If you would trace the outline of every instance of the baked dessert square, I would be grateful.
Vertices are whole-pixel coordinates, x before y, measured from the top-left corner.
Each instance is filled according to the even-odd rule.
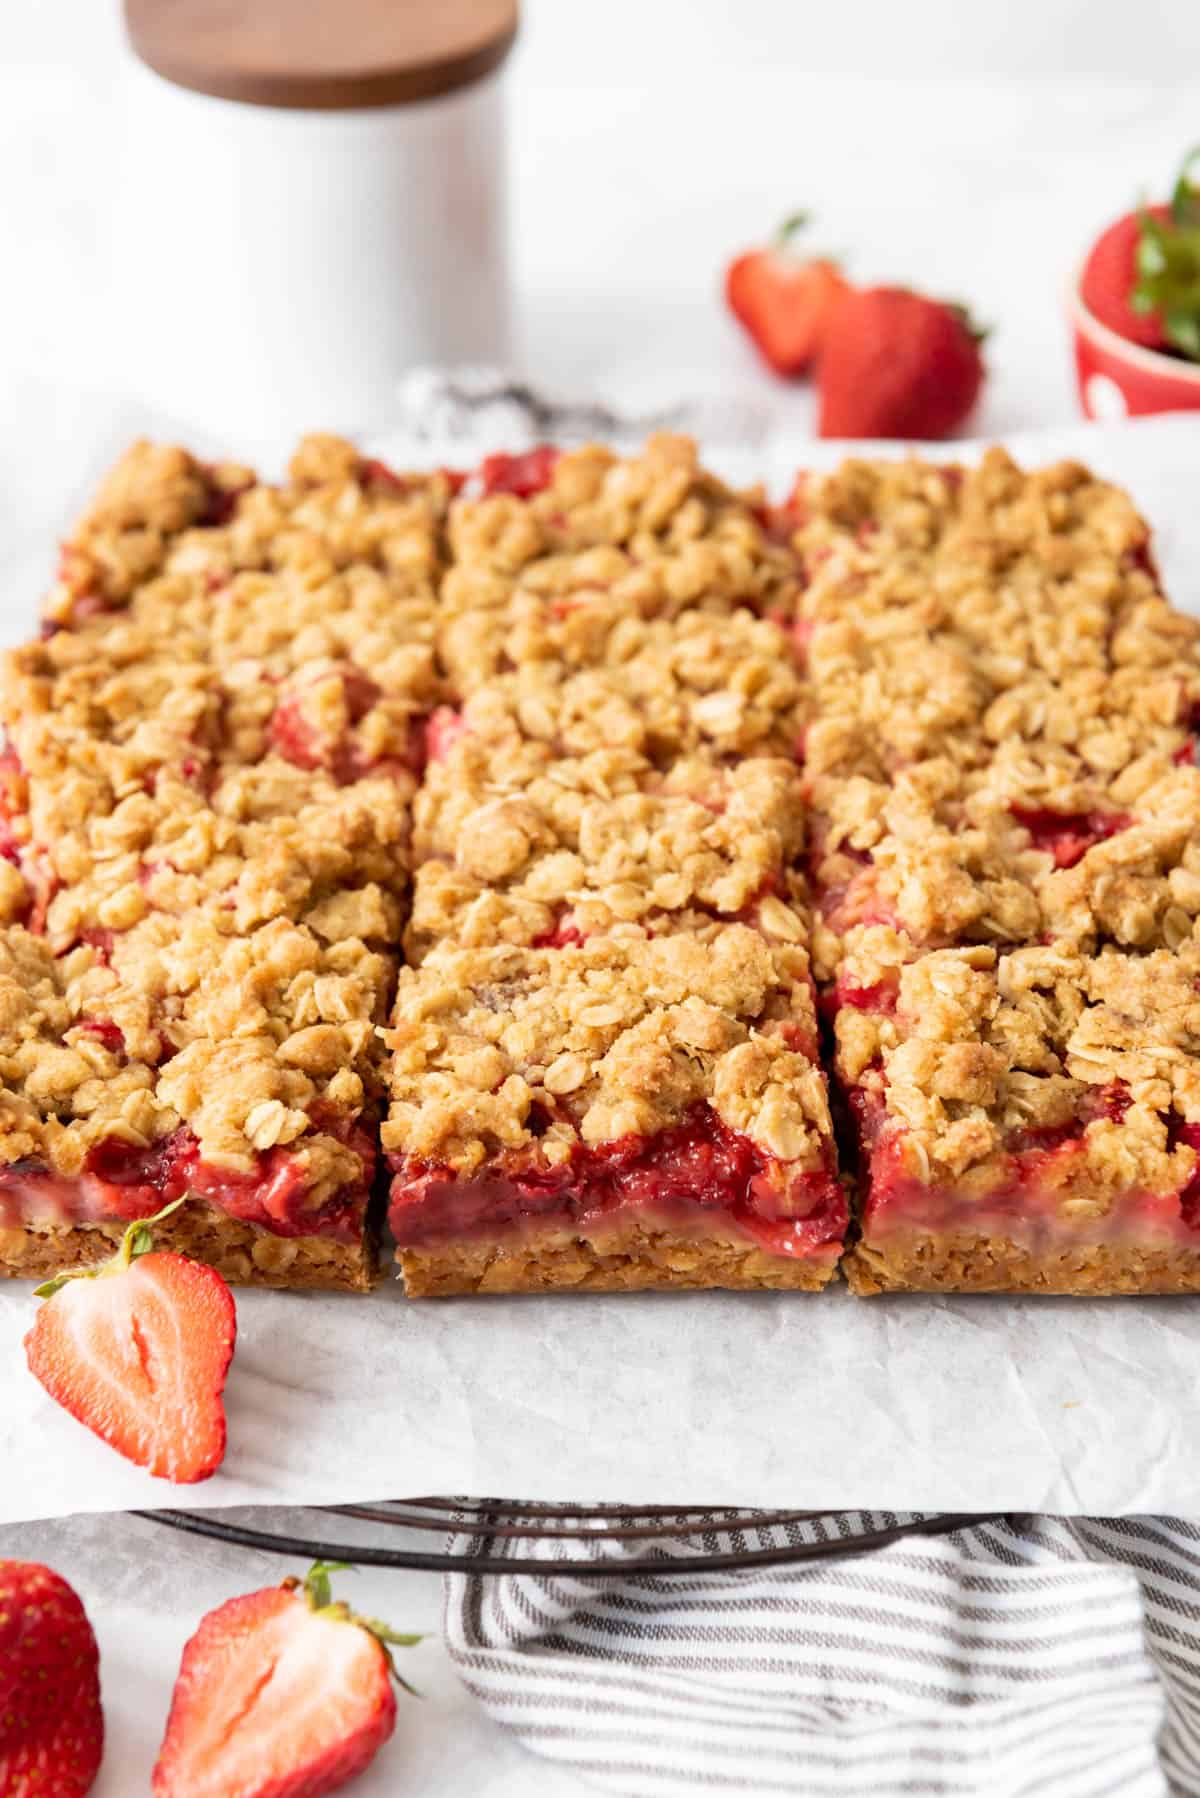
[[[643,626],[685,619],[693,629],[740,611],[790,622],[795,610],[801,569],[782,529],[777,531],[761,488],[739,494],[703,468],[691,440],[661,433],[650,438],[641,454],[624,457],[595,444],[564,452],[542,450],[521,458],[489,458],[449,512],[447,569],[441,585],[437,638],[440,661],[461,696],[513,669],[546,662],[571,671],[626,659]]]
[[[480,689],[439,730],[440,748],[429,762],[413,809],[414,890],[405,947],[414,963],[441,942],[466,947],[514,943],[557,947],[625,924],[657,934],[708,920],[750,918],[762,905],[800,896],[804,809],[798,769],[791,759],[764,755],[729,761],[715,757],[712,738],[678,737],[676,758],[656,758],[644,727],[645,713],[630,705],[620,683],[598,675],[585,677],[588,704],[541,690],[534,705],[507,679]]]
[[[266,486],[244,468],[208,468],[182,451],[138,445],[117,465],[67,546],[41,639],[10,656],[5,674],[0,911],[6,920],[4,1089],[0,1151],[0,1268],[38,1275],[103,1256],[126,1222],[187,1194],[159,1239],[199,1254],[239,1281],[366,1289],[375,1275],[373,1203],[383,1071],[379,1032],[391,1000],[408,888],[411,801],[425,757],[425,722],[440,698],[431,645],[450,476],[401,477],[334,438],[303,443],[283,487]]]
[[[698,930],[650,937],[634,926],[560,947],[434,951],[419,968],[402,970],[391,1032],[392,1104],[382,1132],[392,1178],[389,1218],[408,1292],[414,1296],[490,1291],[599,1290],[703,1286],[820,1288],[835,1272],[848,1214],[836,1163],[825,1081],[816,1057],[816,1019],[806,955],[800,943],[742,923],[713,923]]]
[[[901,968],[894,994],[865,990],[839,1008],[837,1060],[857,1126],[863,1175],[858,1241],[846,1261],[847,1278],[857,1294],[894,1290],[1017,1291],[1087,1294],[1200,1291],[1200,938],[1140,955],[1109,946],[1091,956],[1064,945],[932,951]]]
[[[1070,464],[1026,475],[997,451],[974,470],[856,464],[804,489],[798,543],[808,568],[796,639],[811,682],[813,719],[805,740],[816,969],[836,1038],[835,1068],[859,1154],[857,1241],[844,1266],[854,1290],[1191,1291],[1200,1283],[1200,1237],[1195,1209],[1195,945],[1200,896],[1200,779],[1193,758],[1200,689],[1196,623],[1171,611],[1159,589],[1146,529],[1127,497]]]
[[[242,936],[227,936],[199,911],[184,920],[156,913],[121,934],[107,951],[86,943],[56,954],[45,937],[10,925],[0,940],[0,1271],[21,1276],[42,1275],[105,1257],[127,1223],[187,1194],[187,1204],[167,1221],[159,1240],[201,1255],[234,1279],[256,1283],[366,1288],[374,1271],[374,1249],[366,1217],[375,1171],[374,1102],[364,1077],[389,988],[385,960],[358,943],[322,944],[313,932],[280,919]]]

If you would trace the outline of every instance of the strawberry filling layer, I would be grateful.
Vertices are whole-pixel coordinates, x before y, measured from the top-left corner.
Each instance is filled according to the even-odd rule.
[[[1077,1116],[1062,1125],[1013,1133],[1006,1148],[952,1182],[937,1185],[913,1175],[903,1130],[889,1119],[880,1095],[859,1089],[849,1095],[868,1178],[862,1213],[863,1240],[878,1247],[894,1236],[960,1234],[1005,1239],[1041,1252],[1115,1242],[1195,1248],[1200,1230],[1200,1125],[1169,1121],[1168,1147],[1185,1144],[1197,1152],[1197,1167],[1181,1186],[1167,1192],[1099,1189],[1086,1155],[1087,1126],[1106,1118],[1119,1126],[1129,1103],[1128,1093],[1119,1085],[1091,1093]]]
[[[150,1147],[138,1148],[117,1138],[104,1139],[92,1149],[79,1175],[67,1177],[38,1162],[25,1159],[0,1168],[0,1225],[97,1223],[147,1217],[184,1194],[205,1200],[228,1215],[281,1236],[323,1236],[350,1243],[359,1241],[376,1166],[376,1148],[370,1132],[356,1119],[323,1119],[322,1130],[341,1139],[360,1159],[360,1175],[319,1206],[308,1204],[309,1174],[303,1155],[278,1146],[259,1155],[253,1172],[240,1173],[205,1162],[194,1134],[184,1126]]]
[[[680,1124],[650,1137],[632,1135],[593,1147],[577,1146],[563,1164],[549,1165],[536,1149],[501,1156],[474,1175],[460,1178],[451,1168],[405,1157],[395,1159],[388,1221],[401,1249],[464,1239],[561,1230],[590,1238],[618,1225],[633,1212],[649,1217],[668,1230],[699,1236],[734,1236],[785,1258],[835,1259],[849,1218],[844,1193],[834,1171],[831,1147],[826,1166],[798,1172],[725,1126],[706,1105],[700,1105]]]
[[[1133,821],[1128,815],[1097,812],[1077,813],[1060,813],[1047,808],[1034,808],[1015,805],[1009,808],[1013,818],[1029,832],[1035,849],[1051,855],[1057,869],[1070,869],[1094,846],[1127,828]]]

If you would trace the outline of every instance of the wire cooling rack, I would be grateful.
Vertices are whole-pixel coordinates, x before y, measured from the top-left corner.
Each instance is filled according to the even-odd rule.
[[[312,1508],[272,1516],[272,1527],[262,1527],[262,1512],[144,1511],[137,1514],[159,1525],[236,1545],[298,1558],[407,1569],[483,1574],[537,1572],[543,1575],[612,1577],[642,1571],[661,1576],[811,1562],[871,1552],[905,1537],[930,1537],[997,1520],[996,1515],[942,1514],[898,1517],[872,1512],[885,1520],[849,1534],[834,1514],[794,1510],[756,1511],[606,1505],[590,1507],[439,1497]],[[416,1547],[404,1535],[416,1532],[454,1538],[454,1546],[435,1550]]]

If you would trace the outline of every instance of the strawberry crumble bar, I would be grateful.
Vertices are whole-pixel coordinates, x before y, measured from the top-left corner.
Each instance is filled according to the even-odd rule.
[[[796,545],[807,573],[794,633],[810,685],[813,719],[805,743],[807,789],[813,808],[809,865],[820,908],[812,944],[836,1038],[835,1069],[853,1121],[862,1173],[858,1240],[845,1266],[855,1291],[931,1289],[1092,1292],[1200,1290],[1197,1150],[1200,1146],[1200,949],[1200,776],[1193,754],[1200,695],[1197,624],[1171,611],[1160,592],[1143,525],[1127,498],[1071,464],[1026,475],[998,451],[973,470],[853,463],[798,493]]]
[[[377,1254],[369,1218],[384,1075],[378,1031],[390,1005],[408,889],[410,806],[425,755],[424,722],[442,695],[431,644],[450,476],[400,477],[333,438],[302,443],[283,488],[266,487],[244,469],[207,468],[182,452],[137,445],[110,476],[65,552],[41,640],[10,656],[5,676],[1,993],[0,1258],[6,1271],[33,1275],[102,1257],[125,1223],[187,1193],[159,1239],[203,1256],[231,1277],[258,1283],[366,1288]]]
[[[137,444],[107,479],[66,547],[41,636],[6,659],[0,773],[0,1271],[39,1274],[104,1255],[126,1221],[187,1195],[160,1234],[242,1280],[362,1289],[372,1280],[380,1183],[409,1294],[721,1286],[817,1289],[842,1266],[853,1290],[1200,1291],[1200,628],[1164,599],[1143,522],[1127,497],[1072,463],[1026,473],[996,450],[973,469],[852,459],[775,507],[708,474],[689,441],[662,435],[628,458],[599,447],[490,457],[473,473],[400,474],[331,436],[304,440],[279,486],[176,449]],[[838,1166],[819,1019],[856,1198],[852,1223]]]
[[[409,1293],[700,1286],[820,1287],[834,1274],[847,1213],[836,1170],[825,1082],[816,1059],[816,1018],[803,946],[747,924],[715,924],[648,937],[635,926],[559,947],[432,951],[419,968],[402,971],[392,1031],[392,1105],[382,1138],[393,1172],[389,1217]]]

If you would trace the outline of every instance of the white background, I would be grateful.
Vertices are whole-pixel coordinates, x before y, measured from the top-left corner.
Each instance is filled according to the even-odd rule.
[[[858,278],[907,280],[967,301],[993,330],[993,376],[980,427],[999,431],[1065,419],[1074,407],[1061,303],[1064,285],[1096,225],[1147,190],[1161,189],[1200,129],[1200,8],[1181,0],[1029,0],[865,0],[837,6],[754,0],[526,0],[526,28],[511,65],[516,272],[525,312],[525,362],[542,376],[620,386],[649,383],[662,392],[736,386],[772,399],[800,427],[808,422],[808,393],[770,388],[716,298],[723,261],[800,204],[817,212],[819,241],[841,252]],[[125,346],[106,306],[108,225],[119,202],[113,147],[121,127],[119,25],[114,0],[9,0],[0,90],[0,366],[46,367],[100,384],[117,378]],[[137,266],[118,270],[118,285],[138,282]],[[145,257],[154,256],[153,221],[146,221]]]
[[[964,300],[991,326],[991,380],[979,428],[995,432],[1066,421],[1075,411],[1061,298],[1071,270],[1098,224],[1148,190],[1162,189],[1183,151],[1200,136],[1200,9],[1188,0],[875,0],[819,5],[760,0],[526,0],[527,27],[511,67],[516,276],[525,314],[524,362],[541,377],[670,397],[694,391],[735,391],[761,399],[799,430],[808,424],[808,395],[770,386],[718,304],[721,264],[800,204],[819,213],[821,242],[845,255],[852,275],[913,282]],[[51,481],[29,479],[30,404],[44,377],[56,381],[53,419],[36,421],[70,466],[72,384],[104,388],[120,384],[120,327],[105,307],[115,142],[121,123],[119,30],[112,0],[8,0],[0,87],[0,568],[18,536],[42,538],[62,504]],[[113,1740],[100,1798],[141,1791],[180,1644],[197,1613],[235,1590],[276,1575],[273,1566],[227,1561],[192,1542],[175,1550],[179,1599],[144,1571],[167,1563],[165,1544],[132,1522],[0,1530],[0,1554],[34,1554],[60,1566],[88,1597],[101,1591],[101,1565],[115,1564],[120,1601],[96,1606]],[[566,1795],[575,1785],[522,1757],[469,1705],[433,1643],[417,1653],[429,1702],[410,1715],[370,1791]],[[377,1605],[398,1625],[437,1626],[433,1580],[394,1580]],[[31,595],[11,589],[0,601],[11,613],[31,609]],[[146,221],[145,257],[154,255],[153,221]],[[116,271],[120,282],[137,282],[137,266]]]

